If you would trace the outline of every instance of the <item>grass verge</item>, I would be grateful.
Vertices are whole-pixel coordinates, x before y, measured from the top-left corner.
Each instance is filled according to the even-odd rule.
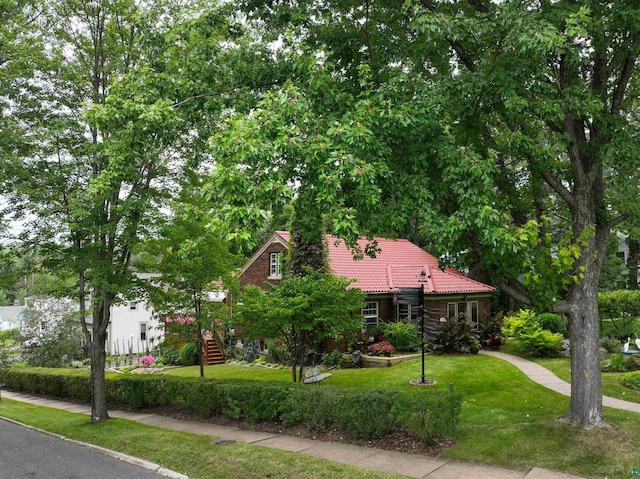
[[[36,427],[74,439],[100,446],[151,461],[187,475],[192,479],[208,479],[212,477],[220,479],[235,479],[240,477],[249,479],[282,478],[311,479],[315,478],[380,479],[401,479],[405,476],[363,469],[285,451],[239,443],[224,445],[216,445],[217,438],[208,436],[153,427],[122,419],[112,419],[102,424],[90,424],[88,416],[5,399],[0,402],[0,415]]]

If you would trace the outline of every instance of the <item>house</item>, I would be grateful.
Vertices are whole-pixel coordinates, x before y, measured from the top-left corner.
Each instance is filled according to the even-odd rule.
[[[19,329],[21,320],[20,317],[25,306],[19,305],[15,305],[13,306],[0,306],[0,331],[6,330]]]
[[[426,313],[435,319],[466,314],[473,324],[485,322],[490,316],[490,298],[495,288],[469,278],[455,269],[447,267],[443,270],[438,267],[438,259],[406,239],[375,238],[378,250],[375,258],[366,257],[356,260],[344,241],[327,234],[329,266],[332,274],[355,280],[352,286],[359,288],[367,295],[362,312],[368,325],[380,322],[408,321],[416,318],[418,306],[423,300]],[[266,283],[279,284],[282,278],[283,261],[289,248],[290,234],[285,231],[276,231],[262,244],[240,270],[240,287],[250,284],[262,286]],[[363,251],[369,241],[361,238],[358,242]]]
[[[110,310],[110,320],[107,330],[106,351],[111,355],[130,354],[139,354],[154,350],[164,340],[164,332],[159,326],[159,321],[154,316],[152,308],[141,299],[134,299],[111,305]]]

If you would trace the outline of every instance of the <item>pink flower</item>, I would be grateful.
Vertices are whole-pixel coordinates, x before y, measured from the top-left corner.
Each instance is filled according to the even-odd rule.
[[[147,356],[143,356],[139,358],[139,361],[142,366],[148,367],[152,366],[155,362],[155,358],[153,356],[149,355]]]

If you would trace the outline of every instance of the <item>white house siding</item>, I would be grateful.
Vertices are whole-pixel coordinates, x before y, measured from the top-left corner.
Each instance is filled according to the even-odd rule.
[[[158,328],[159,321],[154,318],[152,308],[147,306],[143,300],[131,301],[111,307],[111,319],[108,330],[107,350],[108,354],[136,354],[154,350],[163,339],[163,331]],[[146,334],[142,337],[141,325],[145,324]]]
[[[0,306],[0,331],[4,330],[19,329],[20,325],[20,316],[23,310],[24,310],[24,306]]]

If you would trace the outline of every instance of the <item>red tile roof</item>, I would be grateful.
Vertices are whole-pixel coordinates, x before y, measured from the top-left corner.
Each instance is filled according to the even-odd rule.
[[[446,267],[444,271],[438,269],[438,259],[406,239],[393,240],[379,237],[375,238],[379,251],[374,258],[367,256],[359,260],[354,259],[352,253],[343,241],[328,234],[329,258],[330,268],[333,274],[356,280],[354,285],[367,293],[381,293],[396,292],[403,288],[418,288],[423,284],[425,293],[466,293],[495,291],[493,287],[471,279],[453,268]],[[288,243],[290,239],[289,232],[277,230],[276,234]],[[358,243],[362,251],[370,241],[361,238]]]

